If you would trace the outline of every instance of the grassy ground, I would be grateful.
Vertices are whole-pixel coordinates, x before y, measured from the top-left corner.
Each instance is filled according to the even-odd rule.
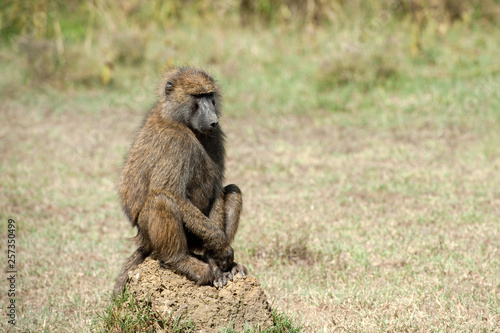
[[[168,63],[197,65],[210,69],[225,89],[225,115],[222,122],[228,138],[227,182],[234,182],[243,189],[245,210],[234,246],[237,260],[245,263],[260,281],[274,307],[289,315],[309,331],[325,332],[340,331],[493,331],[500,326],[500,88],[500,66],[498,62],[500,30],[495,26],[455,25],[442,35],[431,31],[423,37],[424,47],[420,56],[409,56],[408,26],[383,21],[374,27],[357,23],[342,30],[334,27],[296,32],[279,28],[248,30],[232,27],[197,28],[189,25],[150,38],[144,64],[115,67],[113,85],[60,83],[50,84],[32,76],[23,51],[7,45],[0,48],[0,123],[0,186],[1,252],[6,254],[7,218],[14,218],[18,224],[17,332],[88,332],[108,303],[106,296],[121,265],[132,249],[126,238],[135,235],[120,211],[115,186],[126,151],[148,107],[154,102],[154,86],[160,66]],[[6,278],[1,278],[1,305],[6,304]],[[8,327],[5,317],[0,323],[2,330]]]

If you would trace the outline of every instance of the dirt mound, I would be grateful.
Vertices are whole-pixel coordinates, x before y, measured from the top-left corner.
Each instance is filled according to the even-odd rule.
[[[127,283],[127,287],[136,300],[140,302],[148,299],[152,309],[163,318],[171,318],[176,319],[180,317],[180,322],[190,320],[195,323],[195,332],[217,332],[228,327],[238,331],[242,330],[246,325],[263,328],[272,327],[271,310],[264,293],[256,279],[252,277],[235,276],[233,282],[228,281],[228,285],[220,289],[209,286],[198,286],[193,282],[184,277],[164,268],[160,268],[158,261],[148,258],[137,268],[129,272],[129,279]]]

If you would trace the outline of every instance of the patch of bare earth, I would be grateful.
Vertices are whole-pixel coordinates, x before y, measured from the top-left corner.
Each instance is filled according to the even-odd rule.
[[[164,319],[170,318],[182,321],[190,321],[195,324],[195,332],[218,332],[226,328],[231,328],[237,331],[241,331],[246,327],[255,327],[266,328],[272,326],[271,310],[265,295],[258,282],[254,277],[235,275],[233,282],[229,281],[225,287],[218,289],[211,286],[199,286],[186,278],[160,266],[158,261],[149,258],[134,270],[129,272],[129,279],[127,287],[138,303],[151,306],[152,310]]]

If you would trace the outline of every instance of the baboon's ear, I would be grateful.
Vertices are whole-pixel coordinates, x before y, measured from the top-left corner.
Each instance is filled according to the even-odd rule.
[[[165,94],[167,94],[167,95],[171,93],[172,92],[174,87],[174,83],[171,81],[167,81],[165,88]]]

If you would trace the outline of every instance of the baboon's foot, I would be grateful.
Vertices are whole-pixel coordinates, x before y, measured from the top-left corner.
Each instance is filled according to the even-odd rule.
[[[230,266],[229,271],[233,276],[239,273],[240,275],[245,276],[248,274],[248,270],[244,265],[233,262],[234,263]]]

